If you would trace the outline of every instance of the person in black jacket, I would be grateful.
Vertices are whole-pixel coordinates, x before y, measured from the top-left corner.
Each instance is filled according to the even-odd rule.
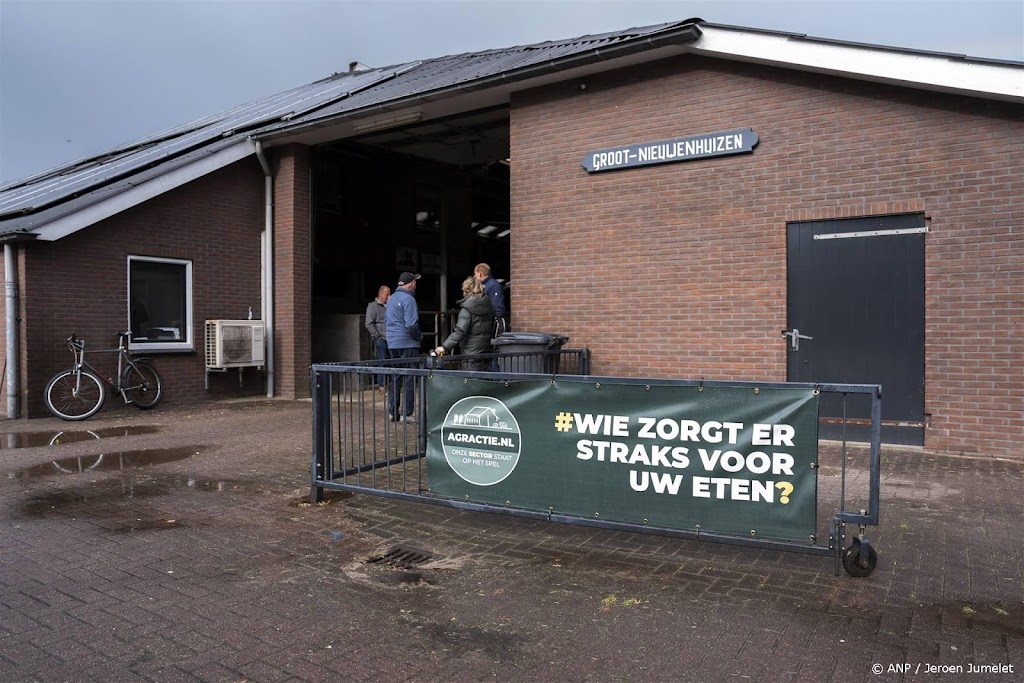
[[[485,293],[482,283],[472,275],[462,283],[463,298],[458,302],[461,306],[454,330],[442,344],[434,350],[437,355],[449,354],[457,345],[462,355],[476,355],[490,352],[492,332],[494,328],[495,314],[490,299]],[[483,371],[488,369],[489,360],[475,360],[468,363],[468,370]]]

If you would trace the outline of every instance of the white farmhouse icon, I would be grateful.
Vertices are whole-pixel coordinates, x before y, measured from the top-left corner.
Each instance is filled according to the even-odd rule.
[[[467,425],[488,426],[486,427],[494,426],[498,421],[498,417],[494,408],[478,406],[472,409],[465,414],[465,424]]]

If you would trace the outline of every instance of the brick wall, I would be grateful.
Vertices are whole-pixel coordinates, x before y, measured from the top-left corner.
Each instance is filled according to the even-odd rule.
[[[309,149],[305,146],[292,145],[274,150],[277,167],[275,171],[274,210],[275,330],[275,375],[277,379],[276,394],[286,398],[308,398],[310,394],[310,170]]]
[[[573,345],[594,350],[594,374],[785,381],[785,344],[778,332],[786,326],[786,221],[923,210],[932,222],[926,241],[926,412],[931,415],[925,447],[963,452],[1021,453],[1024,430],[1024,320],[1024,198],[1024,110],[1018,106],[698,58],[686,57],[588,79],[584,92],[567,83],[514,95],[511,118],[514,328],[567,333]],[[749,126],[761,137],[756,153],[587,176],[579,162],[593,149]]]
[[[240,388],[237,370],[210,376],[210,390],[204,390],[204,320],[217,318],[246,319],[250,305],[258,319],[261,307],[260,270],[260,234],[264,227],[262,171],[255,159],[245,159],[56,241],[20,245],[20,313],[22,320],[22,415],[28,417],[48,415],[41,396],[46,382],[53,373],[70,365],[72,358],[64,340],[73,332],[88,341],[87,350],[116,346],[115,333],[127,329],[127,256],[134,255],[187,259],[193,263],[193,353],[153,353],[164,384],[164,400],[168,403],[188,403],[212,397],[259,394],[264,391],[263,372],[250,368],[245,371],[244,388]],[[113,374],[115,356],[96,356],[97,366]],[[121,398],[109,395],[105,410],[116,408]]]

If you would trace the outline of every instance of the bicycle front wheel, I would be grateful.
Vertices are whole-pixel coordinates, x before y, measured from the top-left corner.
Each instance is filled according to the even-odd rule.
[[[87,419],[99,411],[105,400],[105,389],[101,380],[89,371],[81,370],[80,377],[72,368],[59,373],[50,379],[45,389],[44,398],[48,409],[58,418],[75,421]]]
[[[121,386],[126,398],[139,409],[146,410],[155,407],[162,398],[162,384],[159,376],[155,368],[147,362],[130,362],[125,369],[121,379]]]

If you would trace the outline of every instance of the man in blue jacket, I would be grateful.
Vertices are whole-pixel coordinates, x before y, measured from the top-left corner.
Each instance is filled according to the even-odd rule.
[[[422,336],[419,324],[419,313],[415,294],[417,282],[421,275],[403,271],[398,282],[398,286],[386,304],[385,319],[387,345],[390,358],[412,358],[418,355]],[[401,375],[394,375],[394,382],[388,398],[388,410],[392,420],[416,421],[413,411],[414,405],[415,382],[414,378]],[[405,409],[403,417],[401,394],[404,385],[405,394]],[[402,367],[413,367],[410,364]]]
[[[484,287],[486,296],[491,302],[495,317],[494,327],[492,338],[496,338],[509,330],[508,321],[508,311],[502,286],[496,279],[491,276],[491,269],[488,263],[478,263],[474,269],[474,276]],[[489,369],[495,372],[498,368],[497,358],[492,358]]]
[[[491,267],[486,263],[479,263],[474,270],[474,276],[484,287],[487,296],[491,301],[495,316],[495,336],[508,331],[507,309],[504,292],[501,283],[491,276]]]

